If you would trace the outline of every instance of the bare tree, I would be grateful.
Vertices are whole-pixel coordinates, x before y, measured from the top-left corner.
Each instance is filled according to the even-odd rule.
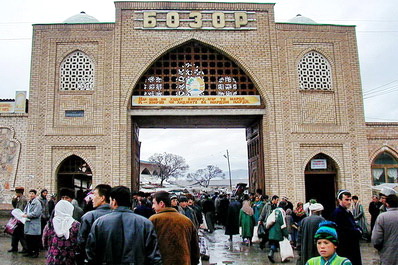
[[[219,167],[212,165],[208,165],[206,168],[197,170],[195,173],[189,173],[187,176],[188,180],[192,181],[196,181],[200,185],[203,187],[207,188],[209,185],[211,179],[218,177],[225,178],[225,175]]]
[[[173,154],[164,152],[166,153],[159,154],[161,153],[156,153],[149,158],[149,162],[153,162],[158,166],[157,177],[161,179],[160,186],[163,187],[163,182],[171,177],[176,177],[176,178],[182,175],[185,171],[189,169],[189,167],[186,163],[184,158],[178,155]]]

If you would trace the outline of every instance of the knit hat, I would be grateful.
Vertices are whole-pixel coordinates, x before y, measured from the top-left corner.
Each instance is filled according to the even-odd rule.
[[[329,221],[324,221],[319,224],[319,227],[314,237],[315,240],[324,239],[326,239],[330,241],[335,245],[337,246],[338,244],[338,236],[336,230],[336,223]]]

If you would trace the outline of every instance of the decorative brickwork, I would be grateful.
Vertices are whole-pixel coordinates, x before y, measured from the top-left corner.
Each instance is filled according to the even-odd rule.
[[[133,123],[138,122],[137,116],[154,118],[156,124],[164,121],[164,114],[183,120],[194,120],[199,116],[209,117],[212,126],[228,127],[227,119],[216,119],[227,115],[243,117],[255,116],[261,125],[262,146],[260,147],[264,171],[260,176],[265,193],[285,195],[292,201],[306,201],[305,191],[314,188],[305,184],[305,169],[311,159],[319,154],[325,154],[335,162],[335,187],[327,187],[334,189],[347,188],[367,202],[371,194],[371,161],[386,147],[394,154],[398,155],[398,125],[365,124],[355,31],[353,26],[315,25],[275,23],[273,4],[172,2],[116,2],[115,23],[33,25],[33,40],[29,116],[0,116],[0,127],[14,128],[16,140],[21,143],[21,154],[14,184],[34,188],[48,187],[52,193],[57,187],[57,169],[64,159],[71,155],[76,155],[88,163],[93,172],[92,184],[131,185],[133,168]],[[135,93],[144,94],[146,90],[155,95],[166,83],[165,64],[157,65],[162,72],[161,77],[149,71],[163,56],[188,43],[196,43],[215,51],[243,72],[235,75],[224,72],[213,80],[214,94],[221,95],[239,93],[242,75],[247,77],[245,93],[259,95],[263,105],[247,108],[209,106],[200,108],[190,107],[177,109],[169,106],[138,108],[131,108],[131,98]],[[172,29],[136,29],[143,18],[143,12],[152,10],[210,11],[225,12],[239,12],[239,23],[245,23],[242,14],[247,13],[253,28],[249,30],[231,29],[237,25],[228,24],[228,29],[224,29],[218,24],[216,30],[198,28],[194,30],[178,29],[175,19],[161,24],[174,23]],[[63,75],[78,76],[79,72],[88,85],[80,86],[79,82],[63,83]],[[88,64],[76,72],[64,64],[72,58]],[[190,60],[185,70],[193,70],[206,60],[200,54],[198,63]],[[227,70],[226,60],[222,59],[223,65],[213,67],[216,72]],[[206,83],[206,73],[201,68],[195,77],[201,77]],[[252,126],[241,122],[240,127]]]

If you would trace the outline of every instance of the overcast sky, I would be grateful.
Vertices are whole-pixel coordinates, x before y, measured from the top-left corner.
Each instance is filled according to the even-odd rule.
[[[398,5],[397,0],[368,1],[356,0],[276,0],[272,1],[257,1],[262,3],[275,2],[275,17],[277,22],[285,22],[299,14],[310,18],[319,23],[330,24],[356,25],[362,84],[364,95],[365,115],[366,121],[398,121],[398,69],[396,65],[398,61],[398,19],[397,15]],[[103,22],[114,22],[115,9],[113,0],[11,0],[0,3],[0,98],[14,98],[16,91],[29,89],[32,24],[39,23],[60,23],[69,17],[83,11]],[[188,130],[143,130],[140,138],[143,142],[142,159],[146,159],[143,154],[158,152],[172,152],[184,156],[192,168],[200,168],[211,162],[226,170],[226,159],[222,156],[226,149],[230,149],[231,157],[231,165],[233,169],[244,168],[247,163],[244,130],[233,130],[229,129],[227,135],[225,131],[215,130],[202,130],[198,131]],[[186,147],[188,143],[195,151],[191,153]],[[216,139],[212,142],[208,141],[210,134]],[[257,2],[255,1],[236,1],[230,0],[226,2]],[[170,142],[164,139],[172,139]]]

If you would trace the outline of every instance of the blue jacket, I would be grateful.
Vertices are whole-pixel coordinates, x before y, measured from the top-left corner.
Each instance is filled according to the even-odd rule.
[[[24,211],[27,215],[27,219],[24,226],[24,233],[28,235],[41,235],[41,221],[42,207],[41,203],[38,198],[32,199],[34,200],[29,201],[25,207]]]

